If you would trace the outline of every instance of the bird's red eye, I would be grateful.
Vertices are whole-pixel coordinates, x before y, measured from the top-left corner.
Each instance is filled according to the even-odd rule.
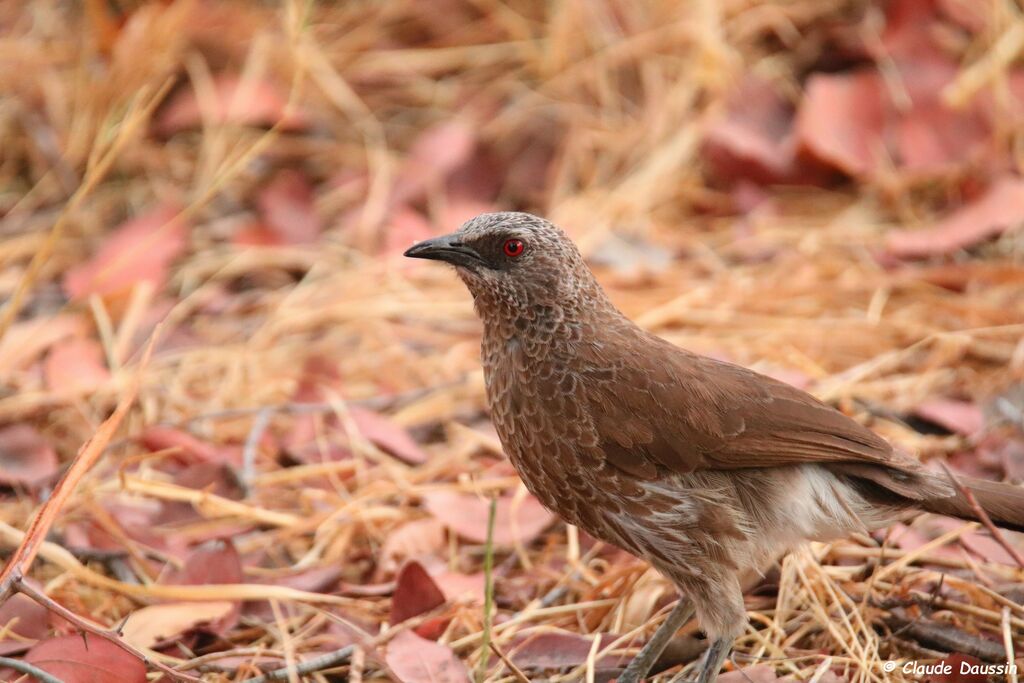
[[[514,258],[520,256],[524,250],[524,244],[521,240],[515,239],[509,239],[504,244],[503,250],[506,256]]]

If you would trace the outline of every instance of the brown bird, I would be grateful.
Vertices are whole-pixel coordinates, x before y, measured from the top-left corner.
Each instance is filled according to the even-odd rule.
[[[405,256],[450,262],[470,291],[483,324],[482,359],[491,413],[502,444],[528,489],[548,508],[595,537],[643,558],[676,584],[683,597],[649,642],[618,678],[619,683],[634,683],[644,677],[671,637],[695,612],[710,641],[698,682],[713,681],[747,620],[740,578],[767,569],[780,555],[806,540],[826,540],[891,524],[923,510],[975,520],[975,512],[946,476],[934,474],[863,426],[806,393],[748,369],[685,351],[639,328],[612,305],[571,240],[552,223],[527,213],[484,213],[464,224],[457,232],[415,244]],[[995,523],[1024,531],[1024,488],[966,478],[962,479]]]

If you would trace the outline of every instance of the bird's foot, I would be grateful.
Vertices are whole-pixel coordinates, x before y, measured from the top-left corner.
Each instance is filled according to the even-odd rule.
[[[675,633],[692,615],[694,611],[692,603],[687,599],[682,597],[648,642],[617,678],[616,683],[641,683],[664,650],[670,639]]]
[[[720,671],[731,649],[732,644],[732,640],[728,638],[719,638],[712,643],[707,651],[698,676],[697,683],[712,683],[717,680]]]

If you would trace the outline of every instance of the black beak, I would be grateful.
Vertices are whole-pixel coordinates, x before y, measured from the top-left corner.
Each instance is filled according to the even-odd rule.
[[[471,248],[462,243],[457,234],[449,234],[419,242],[404,252],[405,257],[445,261],[453,265],[465,267],[472,269],[484,265],[483,259]]]

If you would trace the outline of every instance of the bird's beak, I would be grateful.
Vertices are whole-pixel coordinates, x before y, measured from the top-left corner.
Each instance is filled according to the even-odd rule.
[[[404,252],[405,257],[445,261],[453,265],[474,268],[478,267],[484,264],[483,260],[476,251],[462,243],[457,234],[449,234],[419,242]]]

